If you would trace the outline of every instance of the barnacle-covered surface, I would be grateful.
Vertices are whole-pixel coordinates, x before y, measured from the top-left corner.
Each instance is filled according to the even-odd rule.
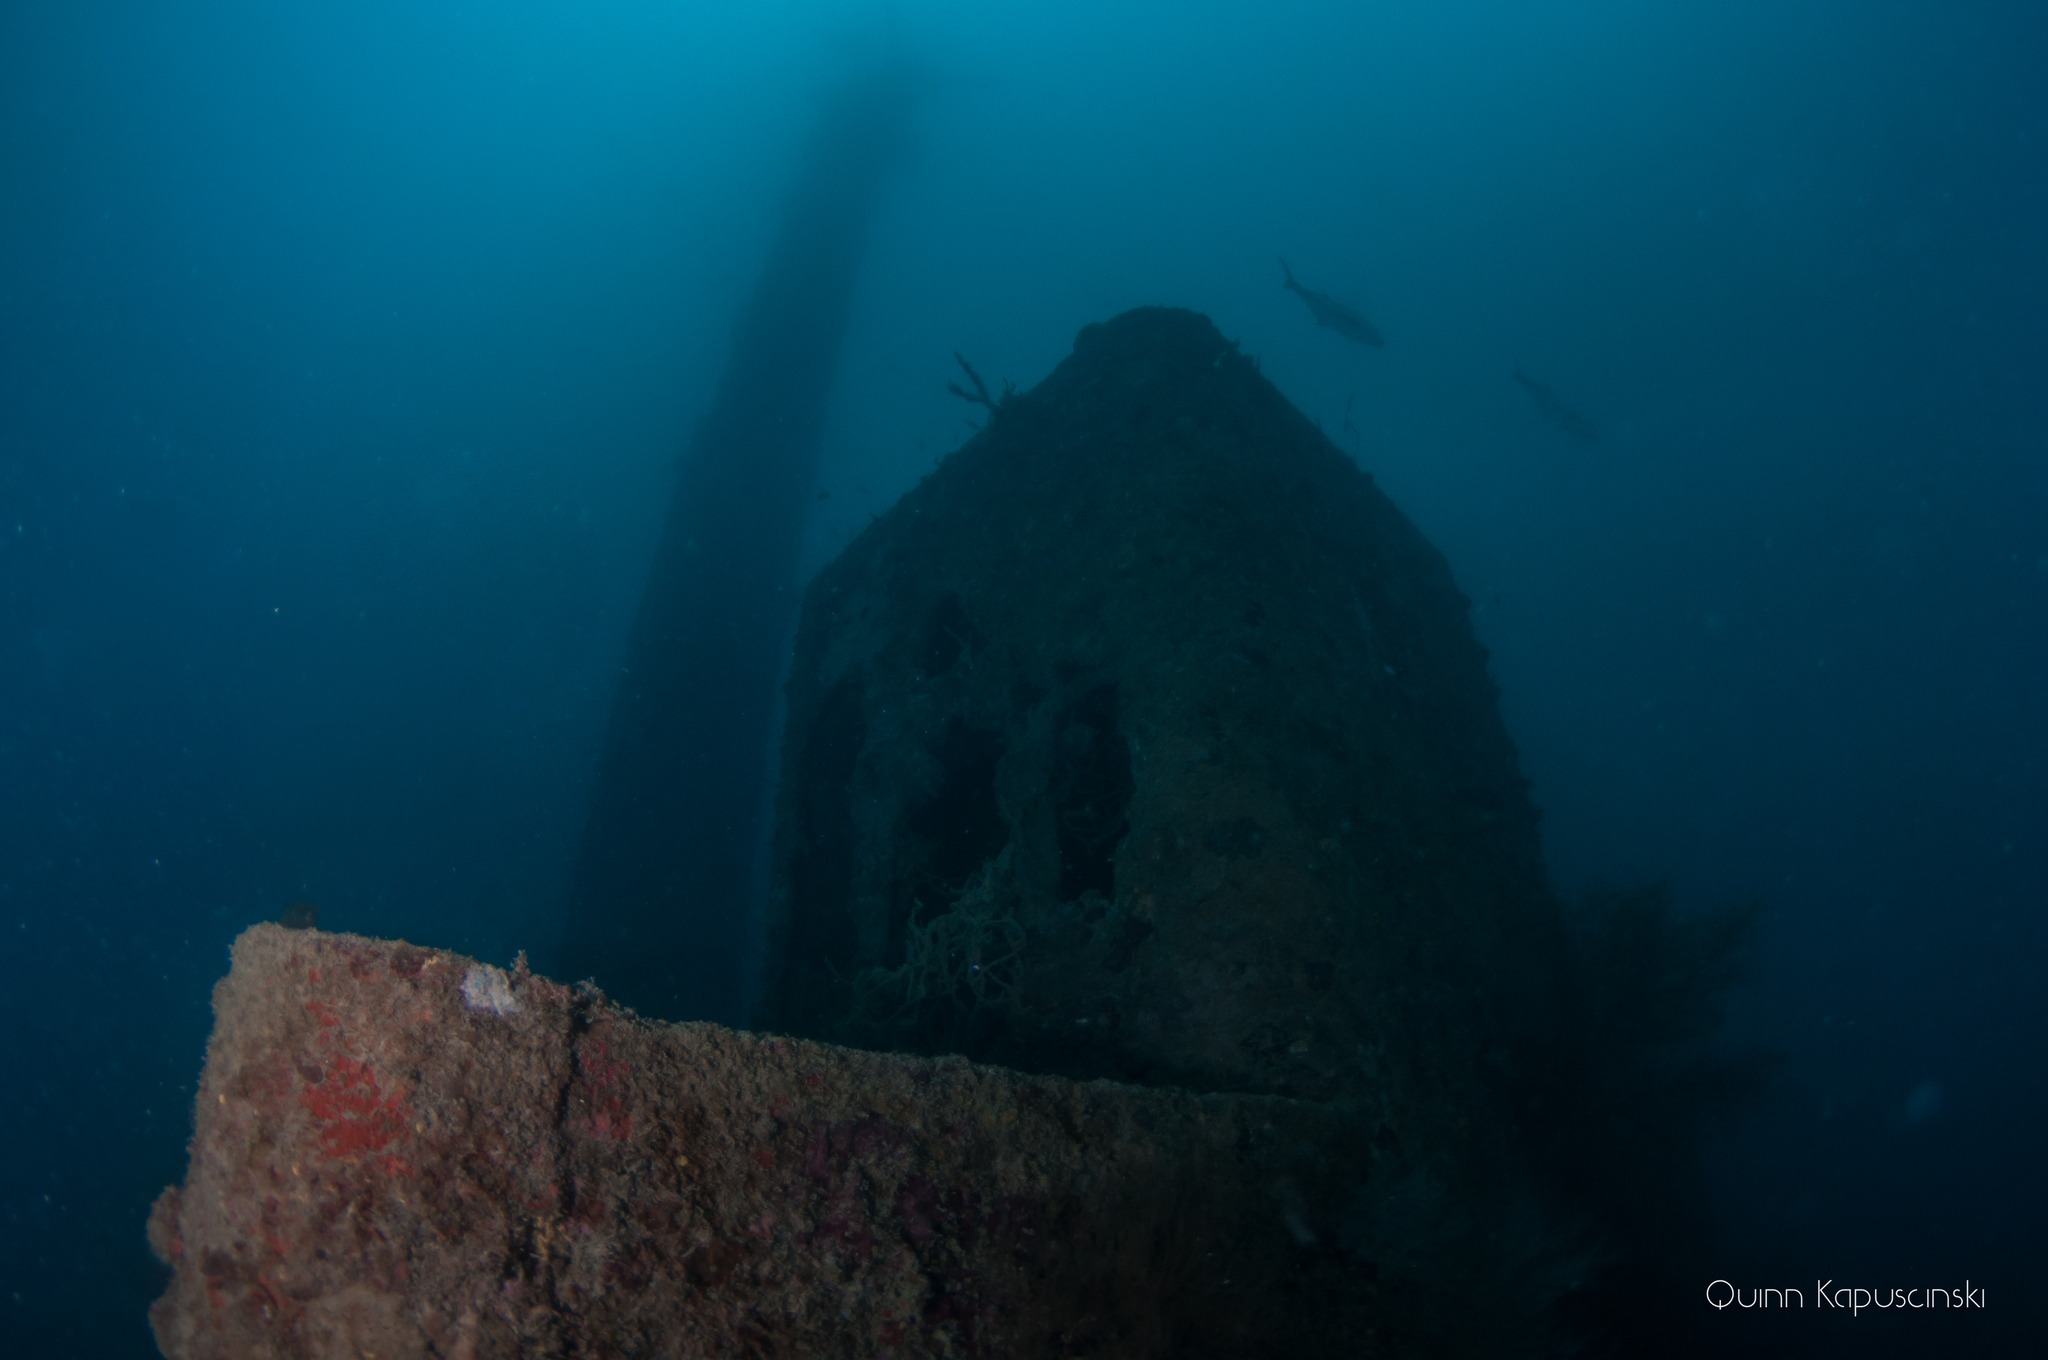
[[[1379,1354],[1386,1288],[1344,1222],[1366,1201],[1371,1129],[1351,1111],[1278,1098],[1213,1096],[1019,1074],[953,1060],[877,1054],[702,1025],[657,1024],[520,968],[481,989],[473,960],[407,944],[259,925],[244,934],[215,996],[216,1023],[199,1096],[188,1178],[160,1198],[149,1233],[173,1278],[151,1321],[172,1360],[230,1357],[1137,1356]]]

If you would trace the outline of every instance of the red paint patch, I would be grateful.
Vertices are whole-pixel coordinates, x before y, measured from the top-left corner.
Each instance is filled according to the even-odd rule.
[[[344,1056],[334,1056],[325,1064],[325,1079],[316,1086],[310,1086],[300,1094],[300,1104],[322,1124],[316,1137],[322,1151],[333,1157],[360,1157],[382,1153],[406,1131],[405,1113],[397,1095],[384,1093],[370,1064]]]
[[[385,1091],[370,1063],[342,1051],[344,1035],[340,1018],[332,1005],[314,999],[304,1004],[320,1026],[316,1040],[322,1060],[297,1062],[297,1074],[304,1083],[298,1102],[316,1121],[315,1139],[319,1149],[329,1157],[352,1160],[371,1158],[389,1174],[412,1174],[412,1164],[390,1148],[407,1132],[409,1117],[398,1091]]]

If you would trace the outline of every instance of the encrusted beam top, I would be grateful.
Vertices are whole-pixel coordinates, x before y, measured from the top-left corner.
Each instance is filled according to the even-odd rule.
[[[1375,1354],[1380,1301],[1371,1266],[1343,1248],[1340,1221],[1357,1203],[1370,1155],[1342,1110],[1307,1103],[1084,1083],[693,1025],[648,1023],[596,993],[410,944],[259,925],[244,933],[220,985],[186,1181],[159,1199],[149,1236],[173,1277],[151,1320],[168,1357],[808,1356],[1126,1356]]]

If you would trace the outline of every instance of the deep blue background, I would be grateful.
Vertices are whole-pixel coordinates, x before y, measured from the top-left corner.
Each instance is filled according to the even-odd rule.
[[[943,390],[956,347],[992,376],[1035,382],[1085,323],[1151,301],[1202,308],[1370,470],[1450,556],[1490,647],[1563,887],[1668,874],[1691,904],[1760,893],[1770,905],[1758,974],[1736,1021],[1789,1053],[1771,1097],[1715,1151],[1727,1274],[1746,1282],[1988,1283],[1985,1317],[1753,1327],[1779,1346],[1991,1354],[2037,1332],[2048,1189],[2037,1148],[2048,1100],[2048,167],[2048,16],[2028,0],[1669,0],[943,4],[893,5],[894,33],[940,74],[918,155],[883,209],[836,406],[812,554],[819,561],[962,438],[965,413]],[[24,1354],[147,1355],[144,1212],[178,1174],[213,982],[237,929],[308,897],[332,926],[547,963],[604,711],[675,464],[789,176],[811,93],[890,28],[873,4],[388,0],[324,10],[235,0],[77,2],[0,9],[0,933],[0,1333]],[[1370,353],[1316,329],[1277,282],[1282,253],[1306,281],[1364,304],[1390,342]],[[1595,416],[1607,438],[1587,447],[1543,423],[1508,376],[1519,364]]]

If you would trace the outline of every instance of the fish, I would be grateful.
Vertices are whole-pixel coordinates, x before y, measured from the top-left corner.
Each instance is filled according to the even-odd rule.
[[[1590,419],[1564,402],[1550,389],[1517,369],[1512,376],[1529,394],[1543,418],[1568,434],[1587,442],[1599,442],[1601,438],[1600,430]]]
[[[1381,334],[1360,311],[1322,292],[1301,286],[1292,274],[1291,269],[1283,258],[1284,288],[1297,294],[1309,308],[1317,324],[1330,329],[1350,340],[1371,347],[1383,347],[1385,342]]]

